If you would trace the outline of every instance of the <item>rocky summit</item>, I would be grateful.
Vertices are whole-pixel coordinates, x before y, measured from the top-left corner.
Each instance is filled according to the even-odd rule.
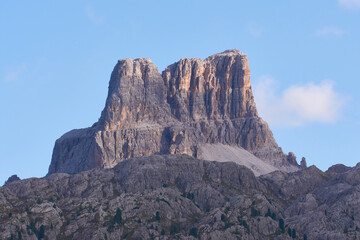
[[[149,156],[153,154],[186,154],[196,158],[217,161],[232,161],[250,168],[257,176],[277,170],[290,171],[295,171],[300,169],[293,154],[285,155],[277,144],[269,127],[259,116],[255,104],[250,82],[250,72],[247,56],[237,50],[228,50],[224,52],[213,55],[204,60],[198,59],[183,59],[169,66],[160,74],[157,68],[150,59],[142,58],[133,60],[129,59],[119,60],[111,75],[106,103],[98,122],[89,128],[72,130],[56,141],[50,166],[49,173],[76,173],[86,170],[97,168],[111,168],[123,160],[140,156]]]
[[[232,162],[223,163],[196,159],[187,155],[151,155],[122,161],[112,169],[95,169],[72,175],[61,173],[56,173],[41,179],[35,178],[6,183],[0,190],[0,239],[164,239],[246,239],[301,240],[306,239],[321,240],[360,239],[360,206],[359,202],[360,166],[352,168],[336,167],[323,172],[313,166],[296,172],[287,173],[282,171],[277,171],[257,177],[247,168]]]

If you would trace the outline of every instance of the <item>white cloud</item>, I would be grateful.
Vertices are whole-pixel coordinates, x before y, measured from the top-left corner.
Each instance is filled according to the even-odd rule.
[[[93,23],[98,25],[102,24],[104,20],[103,21],[103,17],[96,14],[94,10],[91,6],[87,6],[85,9],[86,13],[88,17]]]
[[[22,65],[10,68],[6,74],[5,73],[4,80],[6,82],[16,82],[19,78],[26,70],[27,68],[25,64],[22,64]]]
[[[338,0],[340,6],[347,7],[345,8],[352,9],[360,9],[360,0]]]
[[[324,81],[319,84],[310,83],[301,86],[299,85],[292,86],[286,89],[280,94],[277,91],[278,87],[276,81],[272,78],[268,76],[264,76],[260,78],[259,83],[254,86],[254,91],[255,99],[259,113],[262,117],[272,125],[285,126],[299,126],[314,122],[327,123],[335,122],[340,117],[342,108],[346,101],[345,97],[336,92],[335,91],[333,82],[328,80]]]
[[[316,35],[319,36],[332,35],[337,36],[341,36],[345,34],[345,32],[341,29],[337,27],[331,26],[326,26],[316,31]]]

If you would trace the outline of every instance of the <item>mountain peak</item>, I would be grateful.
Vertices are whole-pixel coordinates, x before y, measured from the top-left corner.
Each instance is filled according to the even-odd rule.
[[[247,55],[243,53],[236,49],[229,49],[229,50],[222,51],[224,52],[214,54],[206,58],[205,61],[212,61],[217,58],[230,57],[243,59],[247,61]]]
[[[237,55],[246,56],[246,54],[242,53],[240,50],[236,49],[230,49],[226,50],[220,53],[217,53],[211,56],[225,56],[223,55],[232,56]]]
[[[56,141],[49,173],[60,172],[74,173],[94,168],[109,168],[126,159],[139,156],[158,154],[185,154],[200,158],[207,156],[218,156],[214,160],[232,159],[236,162],[241,163],[248,162],[256,174],[260,174],[279,169],[290,171],[299,169],[296,161],[290,161],[278,146],[268,126],[258,115],[252,92],[250,80],[250,71],[246,55],[237,50],[227,50],[221,53],[215,54],[203,60],[199,59],[183,59],[170,65],[160,74],[156,66],[148,58],[140,58],[133,60],[127,58],[118,61],[111,75],[105,107],[98,122],[89,128],[71,131]],[[231,151],[240,153],[236,156],[229,157],[223,146],[235,147]],[[251,154],[255,162],[267,162],[264,166],[257,166],[245,159]],[[207,154],[208,149],[216,149],[213,155]],[[206,144],[219,145],[216,147],[210,147]]]

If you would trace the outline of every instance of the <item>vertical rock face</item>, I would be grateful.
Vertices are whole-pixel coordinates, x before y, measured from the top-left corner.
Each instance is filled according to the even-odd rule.
[[[167,67],[163,73],[163,77],[166,85],[167,91],[168,102],[173,110],[173,114],[181,121],[227,120],[248,117],[257,117],[257,113],[252,95],[250,81],[250,72],[247,57],[236,50],[231,50],[223,53],[214,55],[208,58],[203,61],[199,59],[183,59],[178,62]]]
[[[107,168],[112,167],[122,160],[137,156],[157,154],[178,154],[182,153],[202,158],[206,149],[201,147],[205,144],[219,144],[232,145],[243,148],[268,163],[278,168],[288,170],[298,169],[297,163],[285,155],[278,146],[267,124],[258,116],[250,82],[250,71],[246,55],[237,50],[229,50],[209,57],[204,60],[196,59],[183,59],[167,67],[161,75],[154,64],[148,59],[125,59],[118,62],[112,73],[105,107],[98,122],[90,128],[70,131],[56,141],[49,173],[60,172],[74,173],[94,168]]]
[[[163,80],[156,67],[149,59],[138,59],[134,60],[128,59],[118,61],[112,73],[110,81],[108,95],[105,108],[102,113],[98,124],[98,128],[104,131],[111,131],[129,128],[146,123],[164,125],[169,123],[169,114],[170,110],[168,104],[166,104],[166,91]]]

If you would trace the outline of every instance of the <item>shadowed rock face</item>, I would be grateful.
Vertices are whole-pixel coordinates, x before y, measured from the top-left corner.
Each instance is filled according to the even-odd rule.
[[[264,184],[258,180],[250,170],[234,163],[224,163],[204,161],[185,155],[153,155],[149,157],[139,157],[121,162],[112,169],[91,170],[72,175],[61,173],[54,174],[42,179],[33,178],[8,184],[0,189],[0,239],[8,239],[21,233],[23,239],[36,239],[42,225],[47,239],[127,239],[151,239],[151,235],[159,239],[196,239],[188,235],[191,228],[196,228],[198,234],[203,239],[236,239],[235,231],[249,239],[264,239],[264,235],[272,235],[277,232],[277,220],[263,215],[269,208],[278,215],[279,205],[269,203],[274,198],[263,195],[266,190]],[[122,212],[121,222],[112,221],[118,208]],[[250,217],[250,212],[255,210],[259,211],[261,221],[257,221],[255,217]],[[287,235],[279,233],[280,238]]]
[[[296,239],[304,239],[319,240],[360,239],[360,166],[341,171],[322,172],[314,166],[290,173],[276,171],[256,178],[250,169],[231,162],[213,162],[196,159],[187,155],[174,155],[167,154],[138,157],[123,161],[112,169],[95,169],[72,175],[61,173],[52,174],[44,178],[32,178],[8,183],[0,188],[0,239],[19,239],[19,234],[24,239],[38,239],[41,227],[47,239],[194,239],[194,228],[199,239],[258,239],[289,240],[294,239],[287,234],[296,230]],[[114,217],[121,211],[121,219]]]
[[[95,168],[109,168],[126,159],[138,156],[148,156],[156,153],[161,154],[185,154],[200,158],[205,154],[201,150],[202,144],[218,144],[233,145],[243,148],[261,159],[279,169],[288,170],[294,170],[299,169],[297,163],[289,159],[278,146],[267,124],[258,116],[250,82],[250,72],[246,55],[241,53],[237,50],[229,50],[209,57],[204,60],[196,59],[183,59],[167,67],[161,75],[154,64],[148,59],[129,59],[119,60],[111,75],[108,94],[105,107],[98,122],[89,128],[70,131],[56,141],[50,166],[49,173],[61,172],[74,173]]]
[[[13,175],[11,176],[10,176],[6,182],[5,183],[5,184],[13,182],[20,181],[21,180],[17,175]]]

